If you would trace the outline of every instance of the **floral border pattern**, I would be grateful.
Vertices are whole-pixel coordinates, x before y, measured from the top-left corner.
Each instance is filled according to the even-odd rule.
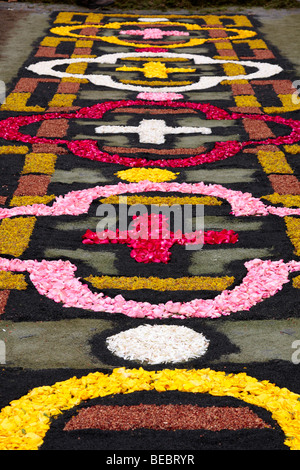
[[[208,104],[185,102],[170,102],[166,101],[156,102],[136,100],[125,100],[121,101],[113,101],[97,104],[89,108],[84,108],[72,114],[60,113],[50,113],[27,116],[12,117],[0,122],[0,138],[34,144],[65,144],[76,156],[102,162],[111,163],[133,167],[138,167],[181,168],[210,163],[226,159],[235,155],[244,149],[252,145],[273,145],[292,144],[300,141],[300,126],[299,121],[265,114],[252,114],[234,113],[230,114],[221,108]],[[290,135],[262,140],[253,140],[241,142],[233,141],[217,142],[211,151],[191,157],[172,159],[150,160],[139,158],[130,158],[117,155],[111,155],[100,150],[95,140],[82,140],[50,139],[22,134],[19,128],[33,123],[59,119],[101,119],[107,111],[120,108],[141,105],[148,107],[155,105],[166,106],[173,108],[186,108],[203,112],[207,119],[226,120],[237,120],[246,118],[254,121],[273,122],[291,127]]]
[[[121,294],[112,299],[102,293],[98,294],[93,293],[86,284],[82,284],[79,278],[75,277],[76,266],[67,261],[40,261],[15,259],[11,261],[0,257],[0,269],[4,271],[29,272],[31,281],[39,293],[58,303],[62,303],[64,307],[74,307],[98,312],[119,313],[135,318],[142,318],[146,317],[151,319],[176,318],[182,319],[187,318],[217,318],[221,316],[227,316],[232,313],[247,310],[258,303],[276,294],[289,281],[288,277],[290,272],[300,271],[300,262],[294,261],[287,263],[280,261],[263,260],[255,259],[244,264],[248,271],[240,285],[231,290],[225,290],[213,299],[196,299],[189,302],[175,302],[171,300],[163,304],[152,304],[148,302],[137,302],[132,300],[126,301]]]
[[[2,449],[9,450],[37,450],[41,445],[54,417],[71,408],[78,406],[82,400],[88,400],[98,397],[104,397],[110,394],[131,393],[143,390],[154,390],[161,392],[168,390],[197,393],[207,393],[216,396],[231,396],[269,410],[284,432],[286,436],[285,444],[293,450],[299,450],[300,446],[299,434],[300,410],[299,395],[277,386],[266,380],[260,381],[244,373],[230,374],[209,369],[191,370],[184,369],[176,370],[147,371],[142,368],[138,369],[130,369],[120,368],[114,370],[110,375],[96,372],[80,378],[75,377],[63,382],[58,382],[51,386],[38,387],[3,409],[0,414],[0,427],[1,431],[0,444]]]

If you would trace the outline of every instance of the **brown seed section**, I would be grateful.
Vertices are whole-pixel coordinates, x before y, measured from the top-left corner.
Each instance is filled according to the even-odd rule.
[[[47,121],[43,121],[36,135],[39,137],[63,137],[66,135],[68,127],[69,124],[67,119],[57,119],[59,120]]]
[[[8,290],[1,290],[0,293],[0,315],[4,314],[6,305],[7,303],[10,291]]]
[[[270,428],[266,423],[247,407],[234,408],[232,407],[201,407],[193,405],[147,405],[141,404],[136,406],[102,406],[98,405],[80,410],[78,415],[72,417],[69,422],[65,425],[64,430],[67,431],[85,429],[95,429],[119,431],[125,431],[144,428],[155,430],[166,430],[170,431],[179,430],[192,430],[203,429],[212,431],[229,430]]]
[[[22,196],[27,195],[36,196],[42,196],[48,193],[47,192],[48,186],[50,182],[51,176],[45,175],[36,175],[31,174],[27,175],[20,176],[18,188],[15,190],[14,196]]]
[[[283,195],[286,194],[295,195],[299,195],[300,193],[300,183],[296,176],[290,175],[281,175],[271,174],[270,176],[269,174],[269,179],[275,192]]]
[[[186,109],[182,108],[178,109],[168,109],[162,108],[164,109],[158,108],[141,108],[128,107],[124,108],[117,108],[111,111],[114,113],[125,113],[146,114],[197,114],[197,111],[196,111],[192,109]]]
[[[262,121],[257,121],[250,119],[245,118],[243,121],[243,124],[247,133],[249,134],[249,138],[257,140],[262,139],[274,138],[275,136],[266,123]]]
[[[19,93],[23,92],[34,93],[39,83],[58,83],[61,81],[58,79],[44,79],[36,78],[38,79],[32,78],[20,78],[13,91],[13,92],[17,92]]]
[[[197,155],[198,153],[202,153],[206,151],[206,147],[202,146],[195,148],[187,148],[165,149],[152,149],[133,147],[121,147],[103,146],[103,150],[107,152],[120,154],[124,153],[126,154],[130,154],[145,153],[159,155]]]
[[[272,85],[274,90],[277,95],[287,94],[291,94],[295,91],[290,80],[255,80],[251,82],[254,85],[259,85],[263,86]]]

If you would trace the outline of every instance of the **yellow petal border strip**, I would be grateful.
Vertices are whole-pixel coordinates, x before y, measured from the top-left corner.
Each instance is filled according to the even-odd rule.
[[[119,368],[113,370],[111,374],[105,374],[101,372],[94,372],[80,378],[74,377],[62,382],[58,382],[51,386],[43,386],[32,389],[28,394],[12,402],[0,411],[0,450],[37,450],[43,444],[43,440],[51,425],[52,419],[67,410],[79,405],[82,401],[114,394],[125,394],[137,391],[147,391],[154,390],[161,392],[172,390],[194,393],[206,393],[216,396],[231,396],[246,402],[266,409],[272,414],[272,418],[277,421],[284,433],[286,438],[284,443],[292,450],[300,450],[300,396],[285,388],[281,388],[266,380],[260,381],[243,372],[235,374],[221,371],[214,371],[210,369],[164,369],[160,371],[147,371],[142,368],[134,369]]]

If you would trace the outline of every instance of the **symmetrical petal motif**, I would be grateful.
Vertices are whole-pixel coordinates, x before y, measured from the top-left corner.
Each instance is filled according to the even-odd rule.
[[[211,447],[209,433],[214,433],[216,446],[248,447],[300,449],[299,371],[287,359],[285,337],[294,337],[299,323],[300,192],[298,155],[300,151],[299,105],[293,84],[278,56],[257,31],[255,18],[244,15],[172,15],[104,14],[66,11],[55,13],[48,30],[23,68],[0,109],[0,151],[1,157],[0,188],[0,315],[5,321],[31,329],[53,321],[53,331],[79,326],[69,348],[73,370],[54,359],[45,364],[37,351],[47,347],[48,335],[38,342],[35,334],[25,335],[28,351],[34,351],[24,374],[30,385],[49,373],[49,385],[35,386],[25,393],[17,360],[8,360],[9,372],[4,369],[3,382],[14,382],[16,396],[0,410],[0,450],[45,448],[54,441],[58,448],[87,446],[105,448],[113,434],[122,440],[114,448],[139,446],[139,436],[154,436],[154,442],[161,431],[176,441],[178,429],[184,446],[200,430],[194,449]],[[178,213],[192,224],[197,219],[199,206],[204,207],[204,229],[189,230],[176,225]],[[86,428],[92,441],[88,443],[82,434],[71,446],[72,434]],[[111,210],[104,230],[96,229],[108,206]],[[81,367],[92,371],[78,379],[73,372]],[[12,334],[2,342],[11,351]],[[78,350],[85,366],[78,365]],[[173,367],[156,370],[163,363]],[[126,229],[121,228],[121,219],[127,223]]]

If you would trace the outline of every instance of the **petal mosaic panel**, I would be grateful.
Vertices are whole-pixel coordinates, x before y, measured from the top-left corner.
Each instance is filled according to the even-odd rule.
[[[241,15],[152,15],[55,12],[47,29],[15,78],[0,112],[0,313],[3,326],[0,339],[7,351],[1,374],[0,450],[189,450],[196,459],[198,450],[300,450],[300,397],[298,355],[300,266],[300,196],[299,169],[300,137],[299,104],[293,99],[295,75],[286,69],[277,51],[264,40],[256,17]]]

